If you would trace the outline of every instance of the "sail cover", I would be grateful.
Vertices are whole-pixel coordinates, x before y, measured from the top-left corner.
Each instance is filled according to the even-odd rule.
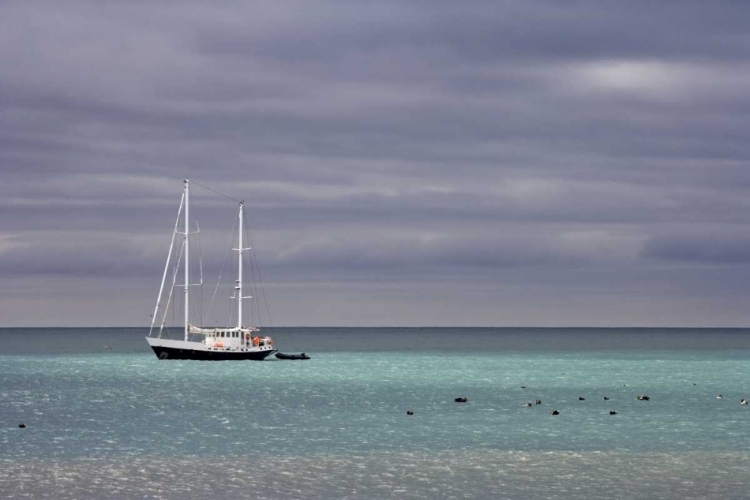
[[[235,327],[225,328],[206,328],[195,326],[191,324],[188,324],[188,330],[190,334],[195,334],[208,335],[219,332],[234,331],[239,330]],[[247,332],[256,332],[260,330],[255,327],[243,327],[240,331]]]
[[[188,330],[190,334],[208,334],[213,333],[217,331],[217,329],[211,328],[204,328],[195,326],[191,324],[188,324]]]

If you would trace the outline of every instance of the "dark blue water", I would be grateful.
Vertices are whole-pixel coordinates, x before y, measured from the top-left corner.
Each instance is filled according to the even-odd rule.
[[[463,328],[432,327],[412,328],[346,328],[342,327],[286,328],[263,328],[263,333],[273,336],[278,346],[284,351],[352,352],[388,351],[475,352],[495,352],[502,353],[516,351],[559,352],[563,351],[576,352],[635,350],[720,351],[724,350],[745,351],[750,350],[750,329],[730,328]],[[0,337],[3,343],[0,354],[16,354],[51,355],[101,353],[104,345],[119,353],[150,353],[148,345],[141,340],[147,334],[148,328],[0,328]],[[182,337],[181,331],[176,330],[173,336]]]

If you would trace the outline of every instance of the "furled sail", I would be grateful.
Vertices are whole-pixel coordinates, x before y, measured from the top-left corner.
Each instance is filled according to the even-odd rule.
[[[195,326],[191,324],[188,324],[188,330],[190,334],[208,334],[212,333],[216,331],[216,329],[212,328],[204,328]]]
[[[199,327],[188,323],[188,330],[190,334],[208,335],[219,332],[235,331],[239,331],[239,329],[235,327],[215,328],[207,328]],[[260,330],[255,327],[244,327],[240,330],[243,332],[256,332]]]

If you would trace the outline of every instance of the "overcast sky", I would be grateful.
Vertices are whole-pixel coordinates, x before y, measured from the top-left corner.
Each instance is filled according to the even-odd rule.
[[[245,202],[274,325],[659,326],[749,326],[750,318],[750,2],[663,1],[343,2],[97,2],[4,2],[0,3],[0,326],[93,325],[143,326],[150,322],[185,176]],[[235,208],[232,202],[195,187],[192,208],[201,224],[204,259],[222,260]]]

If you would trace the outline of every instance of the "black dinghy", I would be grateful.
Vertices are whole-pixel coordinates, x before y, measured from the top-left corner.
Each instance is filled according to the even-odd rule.
[[[274,355],[279,359],[286,360],[309,360],[310,358],[306,353],[294,354],[289,354],[278,352]]]

